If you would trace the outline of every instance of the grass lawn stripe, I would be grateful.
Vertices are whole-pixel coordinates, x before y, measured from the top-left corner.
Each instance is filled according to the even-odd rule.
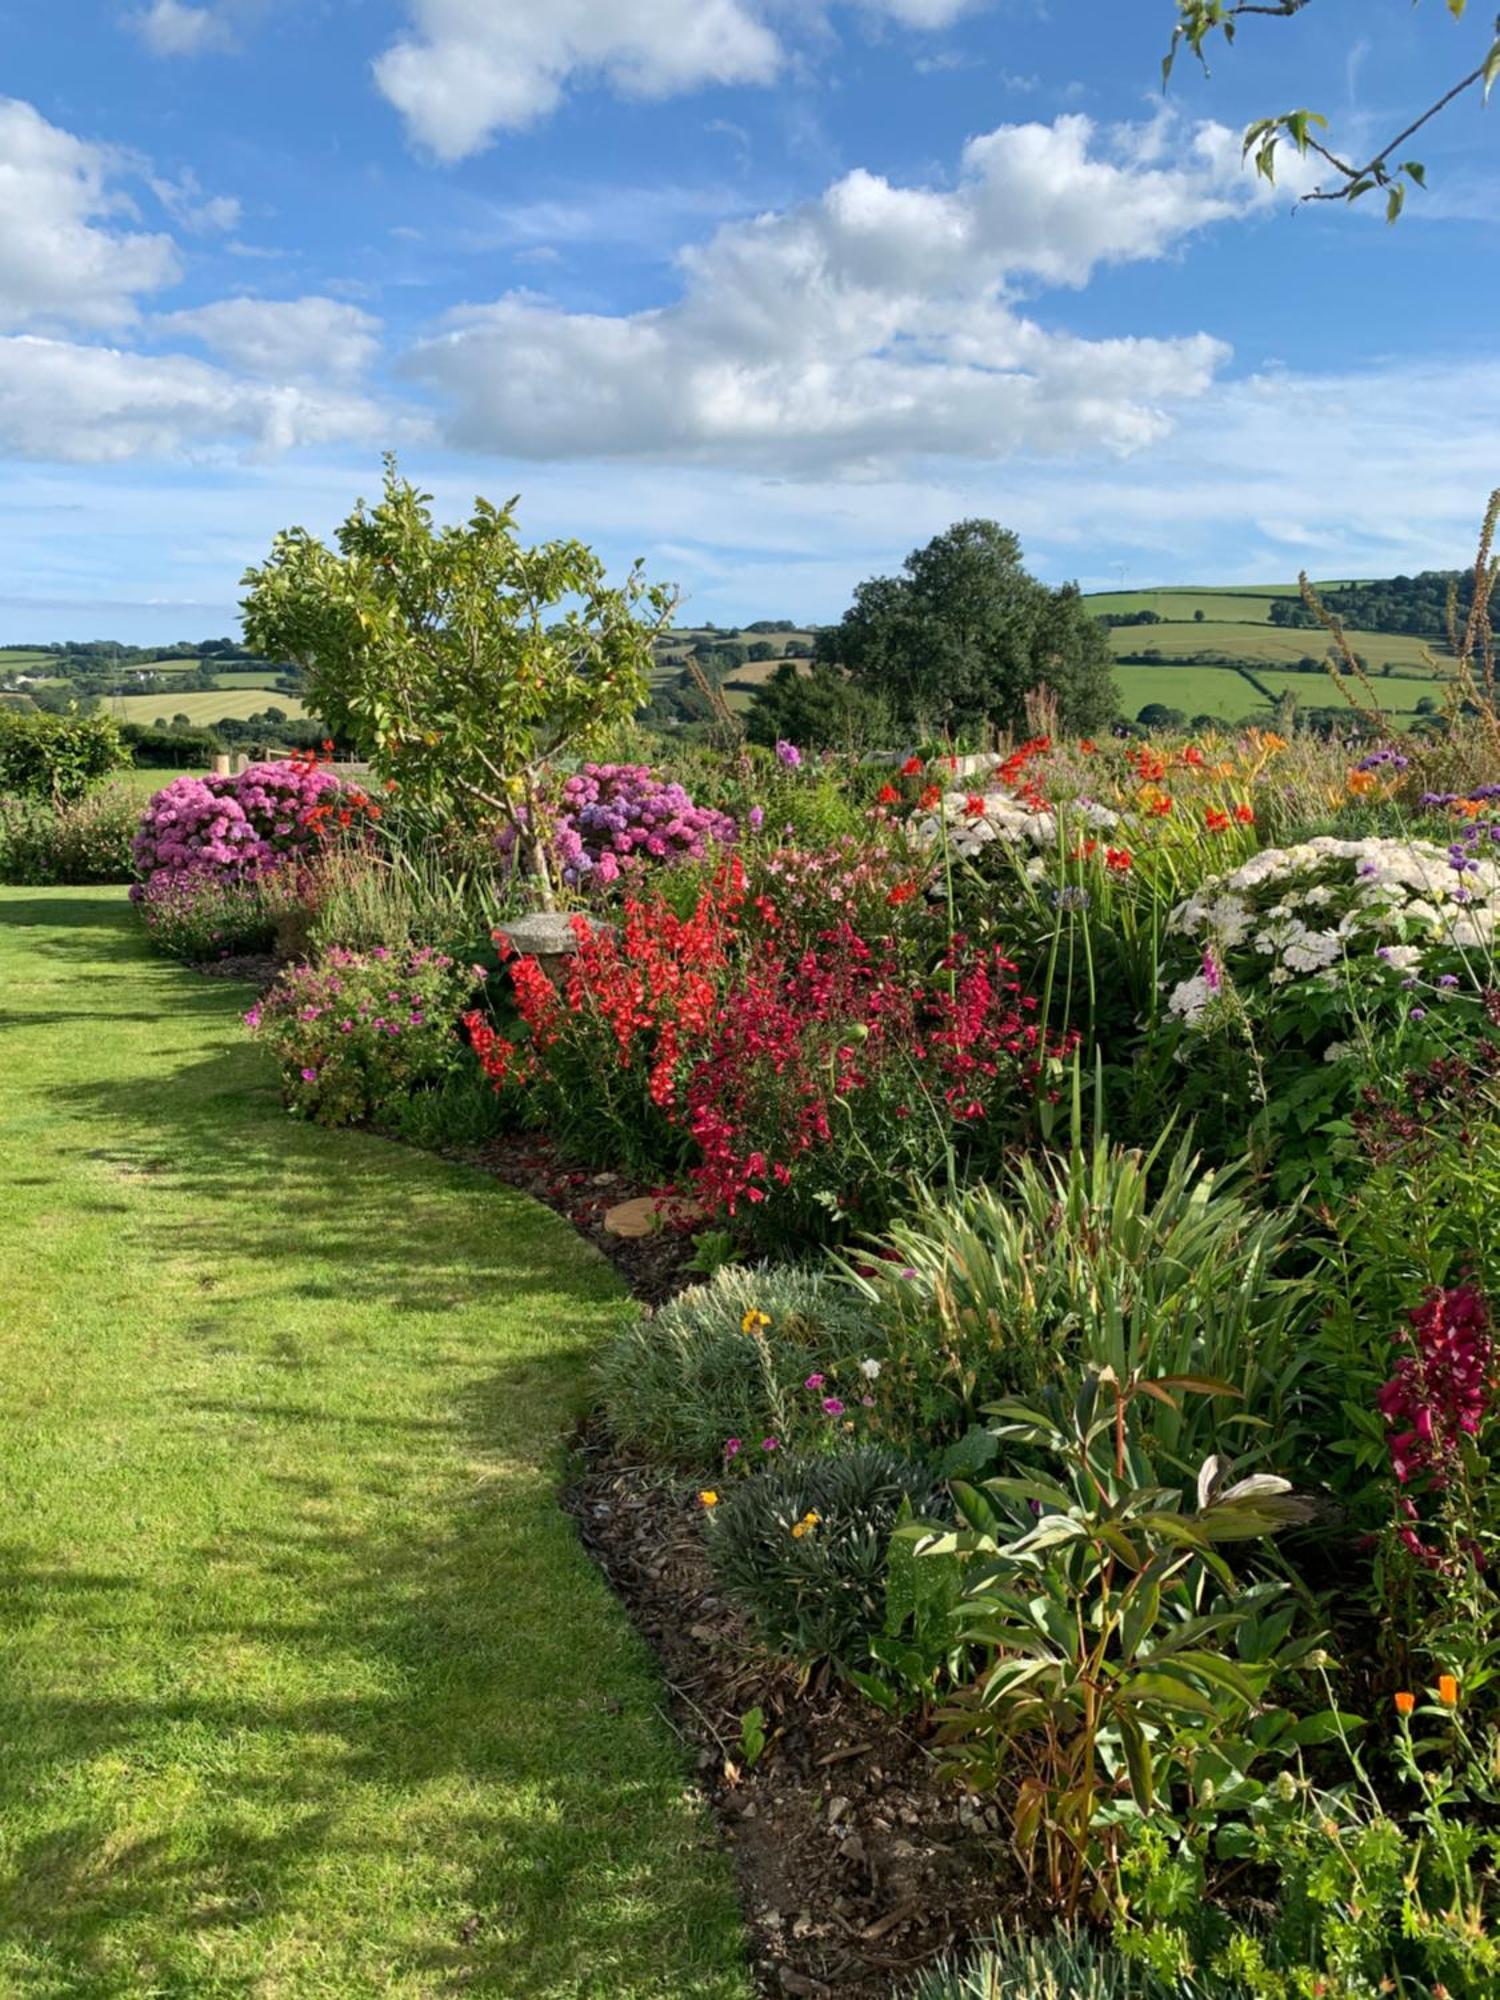
[[[555,1505],[566,1427],[582,1401],[588,1357],[624,1307],[609,1267],[547,1212],[490,1181],[363,1135],[325,1133],[284,1116],[265,1062],[237,1025],[246,994],[146,957],[119,891],[0,891],[0,1993],[77,1996],[657,1996],[747,1997],[731,1875],[687,1789],[651,1661]]]

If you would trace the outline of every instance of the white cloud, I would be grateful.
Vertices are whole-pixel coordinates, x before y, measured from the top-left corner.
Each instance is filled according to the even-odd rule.
[[[443,161],[456,161],[483,148],[501,131],[522,129],[553,113],[571,84],[601,84],[629,97],[657,99],[716,85],[766,85],[777,78],[787,58],[779,28],[815,31],[823,19],[825,0],[550,0],[540,8],[531,0],[407,0],[413,30],[380,56],[374,70],[379,88],[403,116],[412,137]],[[851,0],[861,13],[919,30],[943,29],[992,0]]]
[[[189,4],[189,0],[153,0],[150,6],[127,17],[153,53],[162,56],[191,56],[233,48],[233,36],[227,20],[212,6]]]
[[[27,335],[0,339],[0,449],[24,458],[81,463],[113,463],[140,457],[165,458],[239,450],[261,456],[310,445],[385,442],[393,432],[389,414],[364,397],[291,384],[250,381],[183,355],[154,356]]]
[[[1136,449],[1165,434],[1171,404],[1203,393],[1228,350],[1204,333],[1172,339],[1084,340],[1045,330],[1017,309],[1017,288],[1028,282],[1079,287],[1100,264],[1163,257],[1201,226],[1242,212],[1253,197],[1218,128],[1200,128],[1177,166],[1158,166],[1156,128],[1127,128],[1102,141],[1087,119],[1066,116],[1053,124],[1008,126],[969,142],[955,189],[902,188],[861,169],[800,207],[726,225],[708,242],[682,253],[683,294],[676,303],[624,317],[564,311],[527,292],[458,311],[409,357],[408,368],[452,403],[451,439],[462,447],[538,457],[633,456],[780,465],[807,476],[836,467],[864,470],[894,458],[939,455],[991,458],[1027,450]]]
[[[284,302],[241,296],[161,316],[156,323],[163,332],[197,340],[231,366],[253,376],[274,381],[304,382],[354,380],[368,368],[380,349],[381,321],[356,307],[327,297],[310,296]]]
[[[187,169],[174,179],[161,176],[153,177],[150,182],[151,190],[169,216],[183,228],[194,234],[222,234],[237,228],[242,218],[242,205],[237,197],[226,195],[210,195],[202,187],[192,169]]]
[[[117,162],[107,149],[88,143],[49,123],[29,103],[0,98],[0,327],[13,328],[41,321],[66,320],[77,325],[109,327],[134,317],[134,295],[172,282],[179,272],[171,238],[117,227],[115,219],[128,212],[128,205],[110,183]]]
[[[555,109],[572,77],[600,80],[626,95],[656,99],[710,84],[766,83],[777,73],[782,56],[777,37],[741,0],[549,0],[545,7],[515,0],[410,0],[416,36],[395,43],[375,64],[377,85],[405,117],[412,136],[443,160],[457,160],[483,147],[497,131],[528,126]]]

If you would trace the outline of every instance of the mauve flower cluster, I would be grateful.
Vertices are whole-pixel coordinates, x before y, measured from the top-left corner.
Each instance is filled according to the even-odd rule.
[[[553,842],[565,882],[574,887],[589,881],[607,885],[649,863],[704,857],[710,845],[725,846],[737,838],[735,820],[713,808],[697,806],[681,784],[666,782],[645,765],[587,764],[562,785],[553,819]],[[502,852],[509,854],[516,843],[513,829],[505,829],[500,842]]]
[[[323,833],[318,809],[340,785],[331,771],[300,761],[253,765],[235,776],[180,777],[150,798],[133,845],[133,860],[139,880],[131,892],[134,899],[178,876],[210,877],[228,883],[248,880],[317,845]]]
[[[339,1125],[388,1117],[415,1093],[437,1087],[466,1061],[458,1030],[458,1016],[484,974],[428,947],[395,952],[380,947],[364,954],[335,947],[317,964],[290,968],[245,1016],[246,1026],[267,1038],[281,1068],[286,1099],[291,1109],[322,1124]]]

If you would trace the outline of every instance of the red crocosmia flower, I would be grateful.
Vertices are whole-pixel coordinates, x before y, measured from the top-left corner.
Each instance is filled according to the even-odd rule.
[[[940,787],[936,785],[928,785],[922,792],[919,798],[919,806],[924,809],[931,809],[938,804],[942,796]]]
[[[924,768],[922,760],[918,757],[912,756],[902,765],[900,774],[903,776],[912,777],[920,775]]]
[[[1248,804],[1240,803],[1234,808],[1234,818],[1240,824],[1248,826],[1255,824],[1255,814],[1253,810]]]
[[[1081,739],[1078,746],[1080,753],[1086,756],[1090,756],[1096,753],[1097,746],[1092,739]]]
[[[917,885],[911,882],[903,882],[894,886],[887,895],[886,902],[893,907],[898,907],[912,900],[917,893]]]
[[[890,805],[899,803],[902,795],[897,788],[888,784],[883,786],[877,796],[877,803],[881,805]]]
[[[970,795],[966,800],[963,808],[964,816],[970,819],[977,819],[982,818],[986,810],[986,799],[980,795]]]
[[[1186,765],[1195,768],[1203,767],[1204,757],[1202,751],[1195,745],[1188,745],[1181,753],[1182,762]]]
[[[1223,811],[1210,807],[1205,813],[1205,826],[1210,832],[1217,833],[1227,830],[1231,823],[1229,815]]]
[[[1128,850],[1109,847],[1106,851],[1106,865],[1112,871],[1122,873],[1128,872],[1133,864],[1133,857]]]

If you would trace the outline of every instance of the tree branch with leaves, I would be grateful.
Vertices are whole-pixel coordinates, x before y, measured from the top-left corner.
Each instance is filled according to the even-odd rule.
[[[1418,158],[1397,156],[1426,127],[1456,101],[1477,88],[1486,103],[1500,71],[1500,16],[1496,16],[1480,61],[1362,162],[1337,151],[1327,137],[1329,121],[1321,114],[1303,108],[1258,119],[1245,130],[1244,151],[1262,177],[1274,184],[1279,150],[1289,143],[1302,158],[1317,157],[1331,170],[1331,183],[1313,188],[1301,198],[1309,202],[1354,201],[1376,190],[1385,194],[1388,221],[1395,222],[1402,213],[1410,186],[1426,187],[1426,168]],[[1185,47],[1208,69],[1208,50],[1217,36],[1232,46],[1241,19],[1256,16],[1287,20],[1302,13],[1317,0],[1176,0],[1178,19],[1163,65],[1163,84],[1169,83],[1177,57]],[[1459,23],[1470,15],[1469,0],[1443,0],[1450,15]]]
[[[242,620],[249,645],[304,669],[310,706],[335,732],[360,744],[378,777],[397,785],[410,807],[434,820],[508,821],[535,870],[546,908],[554,903],[541,782],[542,762],[566,750],[586,750],[633,717],[648,698],[654,638],[672,622],[675,593],[646,583],[638,563],[622,587],[610,587],[599,557],[577,540],[524,548],[515,533],[515,500],[502,509],[478,499],[469,523],[436,528],[427,496],[401,477],[388,457],[382,502],[372,508],[359,501],[329,548],[299,527],[277,536],[267,563],[246,573]]]

